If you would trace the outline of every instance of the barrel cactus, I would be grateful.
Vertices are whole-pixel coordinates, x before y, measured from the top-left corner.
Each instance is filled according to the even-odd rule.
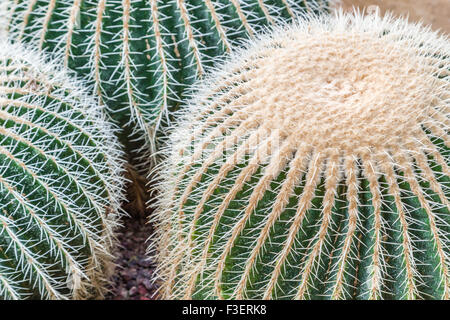
[[[448,38],[420,25],[414,25],[390,17],[350,15],[338,11],[332,16],[300,20],[293,25],[275,29],[251,42],[198,84],[191,101],[172,130],[157,188],[160,194],[155,222],[159,228],[150,251],[158,258],[157,279],[161,282],[160,295],[166,299],[447,299],[450,295],[449,135],[450,43]]]
[[[110,251],[114,242],[113,230],[118,223],[119,207],[122,197],[122,166],[121,153],[114,129],[106,120],[103,110],[95,99],[86,94],[83,84],[71,79],[60,65],[46,63],[36,52],[3,42],[0,45],[0,273],[0,299],[77,299],[102,296],[108,275],[112,270],[111,255]]]
[[[196,78],[201,77],[217,58],[227,53],[238,40],[252,36],[265,26],[280,22],[290,21],[294,16],[326,8],[328,1],[306,0],[108,0],[14,0],[10,0],[9,29],[12,39],[32,43],[40,48],[57,54],[71,70],[88,78],[95,92],[109,108],[112,116],[124,129],[123,142],[136,160],[135,164],[143,165],[148,157],[148,151],[154,150],[155,133],[161,124],[170,121],[172,111],[176,110],[185,96],[186,89]]]

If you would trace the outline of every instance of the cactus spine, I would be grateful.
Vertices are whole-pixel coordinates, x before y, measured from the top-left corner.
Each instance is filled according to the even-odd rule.
[[[112,266],[110,249],[114,239],[113,234],[121,200],[122,170],[121,152],[113,129],[106,120],[96,100],[89,97],[81,84],[70,79],[62,68],[44,62],[36,51],[28,51],[16,45],[10,45],[3,41],[0,45],[0,278],[0,299],[75,299],[101,296],[104,291],[104,284]]]
[[[63,0],[28,1],[15,0],[11,8],[9,28],[12,38],[34,43],[40,48],[57,54],[71,69],[88,78],[95,91],[111,111],[111,115],[126,129],[128,149],[137,151],[141,158],[150,159],[144,152],[154,143],[155,131],[161,124],[170,121],[170,112],[177,109],[185,97],[186,88],[205,72],[217,58],[226,54],[239,39],[251,37],[265,26],[281,21],[287,22],[297,15],[326,8],[326,1],[304,0],[151,0]]]
[[[158,188],[161,194],[156,221],[159,230],[154,243],[159,263],[157,274],[161,282],[160,295],[167,299],[450,299],[449,134],[450,44],[448,39],[420,26],[390,17],[347,15],[340,11],[333,16],[301,20],[295,25],[276,30],[251,43],[198,85],[192,101],[173,130]]]

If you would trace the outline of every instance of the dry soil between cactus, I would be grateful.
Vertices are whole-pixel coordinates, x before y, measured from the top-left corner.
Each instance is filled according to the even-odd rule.
[[[154,269],[154,265],[146,253],[148,245],[147,239],[153,232],[152,226],[148,223],[146,217],[142,217],[138,218],[134,217],[127,218],[122,221],[123,227],[118,230],[118,235],[119,245],[115,252],[117,268],[112,278],[111,292],[105,297],[108,300],[151,300],[155,299],[154,292],[155,294],[156,286],[152,281]]]

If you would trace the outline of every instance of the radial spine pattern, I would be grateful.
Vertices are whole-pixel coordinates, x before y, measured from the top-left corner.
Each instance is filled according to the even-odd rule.
[[[389,17],[348,15],[338,12],[334,16],[302,20],[294,25],[275,30],[250,43],[246,49],[236,53],[227,62],[198,85],[192,101],[173,130],[158,188],[161,196],[155,222],[159,228],[155,246],[159,263],[157,273],[161,284],[160,293],[163,298],[178,299],[448,299],[450,295],[449,133],[450,83],[450,44],[448,39],[423,27]]]
[[[0,46],[0,299],[76,299],[101,296],[112,266],[110,249],[114,242],[113,230],[116,226],[119,207],[122,200],[122,156],[114,130],[107,121],[97,101],[89,97],[83,89],[83,84],[70,79],[62,68],[45,63],[37,51],[27,51],[20,47],[2,42]]]
[[[171,111],[176,110],[185,97],[186,88],[205,73],[215,60],[230,51],[237,40],[251,37],[264,27],[279,22],[287,22],[297,15],[325,9],[327,1],[305,0],[85,0],[15,0],[11,7],[9,27],[12,39],[35,43],[39,48],[58,54],[72,70],[88,77],[96,92],[109,107],[113,116],[129,133],[128,139],[137,139],[138,143],[130,144],[141,153],[154,143],[155,129],[170,120]]]

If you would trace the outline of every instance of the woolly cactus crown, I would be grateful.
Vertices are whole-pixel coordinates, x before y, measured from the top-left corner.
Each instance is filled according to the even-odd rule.
[[[325,298],[337,299],[348,298],[370,299],[387,298],[450,298],[449,245],[450,224],[448,152],[450,46],[448,39],[420,26],[390,17],[347,15],[337,11],[336,16],[307,19],[267,34],[236,54],[220,69],[199,85],[187,113],[173,130],[161,176],[158,218],[158,276],[162,283],[161,293],[164,298],[288,298],[292,299]]]
[[[116,227],[119,207],[122,200],[122,155],[114,130],[107,120],[97,101],[86,94],[82,84],[69,78],[64,70],[56,65],[46,63],[39,53],[26,50],[19,46],[1,42],[0,49],[0,299],[20,299],[29,298],[52,299],[83,298],[102,295],[111,265],[110,249],[114,241],[112,230]]]

